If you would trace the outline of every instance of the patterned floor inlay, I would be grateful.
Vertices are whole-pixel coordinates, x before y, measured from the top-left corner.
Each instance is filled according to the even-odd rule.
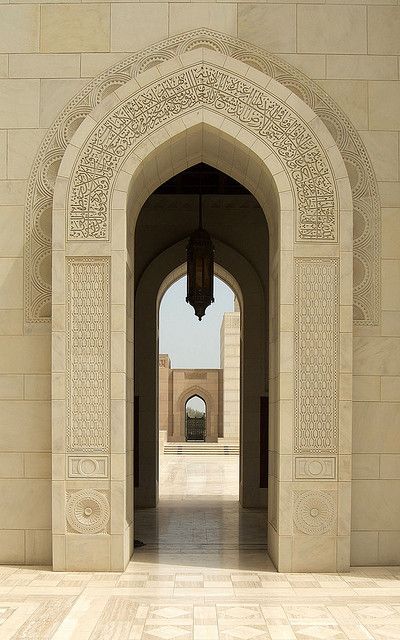
[[[258,571],[250,569],[258,558],[260,564],[265,564],[265,551],[251,552],[240,550],[226,554],[201,555],[196,564],[184,566],[184,557],[177,559],[175,554],[159,553],[156,562],[153,550],[141,549],[123,574],[57,574],[49,570],[31,570],[32,579],[28,580],[29,569],[13,567],[0,579],[0,586],[14,578],[7,594],[0,595],[0,640],[253,640],[400,640],[400,573],[397,567],[387,567],[377,574],[375,568],[355,568],[348,574],[333,575],[315,574],[277,574],[271,566]],[[66,595],[65,591],[72,583],[75,594]]]
[[[157,510],[139,511],[136,515],[136,525],[147,545],[136,552],[124,573],[57,573],[43,567],[0,567],[0,640],[400,640],[400,567],[353,568],[348,574],[277,574],[265,551],[265,512],[250,512],[240,509],[235,499],[236,483],[232,457],[228,456],[217,462],[198,464],[197,472],[211,476],[202,480],[204,486],[213,485],[213,493],[208,497],[198,496],[186,474],[191,464],[181,456],[179,461],[169,460],[166,467],[161,466],[161,474],[170,493],[164,496]],[[194,536],[197,527],[202,541],[206,532],[209,541],[196,543]],[[216,478],[212,476],[212,464],[216,464]],[[171,482],[165,482],[168,469]]]
[[[7,618],[16,610],[10,607],[0,607],[0,625],[2,625],[7,619]]]

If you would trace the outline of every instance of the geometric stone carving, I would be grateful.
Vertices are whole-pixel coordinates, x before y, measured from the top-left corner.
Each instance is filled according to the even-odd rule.
[[[225,328],[240,328],[240,319],[239,317],[225,316],[224,320]]]
[[[67,523],[73,532],[85,534],[97,534],[105,531],[110,518],[110,507],[108,499],[104,493],[93,489],[84,489],[68,494],[67,493],[66,514]]]
[[[68,456],[68,477],[73,478],[108,478],[108,456]]]
[[[295,457],[295,478],[298,479],[319,479],[317,480],[326,479],[332,480],[336,478],[336,457]]]
[[[295,388],[294,392],[295,414],[294,453],[336,453],[338,445],[338,384],[337,373],[338,369],[339,295],[339,266],[337,258],[295,258],[295,333],[294,340],[295,362]]]
[[[283,60],[251,44],[241,41],[236,38],[207,29],[202,28],[170,38],[139,51],[104,72],[90,82],[64,108],[46,134],[33,165],[28,185],[25,218],[24,266],[25,316],[26,323],[49,323],[51,318],[51,220],[54,183],[57,167],[72,136],[86,116],[111,91],[121,86],[144,71],[159,63],[199,47],[212,49],[248,64],[267,74],[297,94],[320,117],[331,133],[342,155],[348,170],[352,190],[354,214],[354,324],[372,325],[380,323],[380,209],[376,178],[369,158],[361,138],[347,117],[330,97],[312,80]]]
[[[333,531],[336,521],[336,493],[325,491],[307,491],[297,492],[294,492],[294,523],[297,529],[301,532],[308,535],[320,535]]]
[[[110,257],[68,257],[66,266],[67,272],[66,313],[66,358],[67,450],[71,452],[105,452],[109,451],[110,429]]]
[[[185,379],[207,379],[207,374],[206,372],[186,371],[184,374]]]
[[[159,356],[159,367],[165,368],[169,368],[170,365],[168,356]]]
[[[246,78],[210,63],[200,63],[190,68],[181,70],[172,76],[161,78],[148,87],[128,98],[103,119],[86,142],[76,163],[69,190],[67,231],[69,240],[109,240],[111,189],[117,171],[127,153],[156,128],[191,110],[205,106],[239,123],[269,145],[282,160],[290,174],[296,198],[297,224],[297,240],[333,242],[337,241],[337,203],[331,168],[313,131],[286,103],[268,92],[268,87],[261,89]]]

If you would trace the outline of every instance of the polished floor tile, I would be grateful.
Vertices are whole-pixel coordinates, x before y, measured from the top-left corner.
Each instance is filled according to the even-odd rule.
[[[347,574],[277,574],[266,552],[266,515],[264,511],[249,511],[240,508],[237,501],[238,459],[233,456],[218,456],[199,458],[165,456],[160,458],[161,498],[158,509],[136,511],[136,534],[146,545],[136,551],[124,573],[58,573],[42,567],[0,567],[0,640],[392,640],[400,640],[400,567],[376,567],[354,568]]]

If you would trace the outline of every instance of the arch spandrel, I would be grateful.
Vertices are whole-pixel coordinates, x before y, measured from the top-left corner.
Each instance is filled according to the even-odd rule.
[[[51,216],[55,177],[66,148],[77,129],[91,111],[111,93],[151,67],[174,58],[183,53],[203,47],[241,61],[267,74],[299,96],[320,118],[331,133],[349,170],[355,216],[354,241],[355,272],[353,293],[354,311],[354,323],[362,325],[372,325],[380,323],[380,209],[376,178],[369,158],[361,138],[347,117],[329,96],[313,81],[281,59],[259,48],[230,36],[207,29],[198,29],[162,41],[132,55],[99,75],[68,103],[47,132],[33,166],[28,186],[25,219],[24,302],[26,323],[34,330],[40,324],[50,323],[51,285],[51,270],[46,267],[51,249],[51,225],[47,223]]]

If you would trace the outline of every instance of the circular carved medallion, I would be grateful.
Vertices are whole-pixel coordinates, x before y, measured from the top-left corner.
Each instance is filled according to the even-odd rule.
[[[294,507],[294,522],[298,530],[309,535],[317,535],[325,533],[331,529],[334,523],[335,517],[335,502],[330,492],[322,491],[309,491],[297,494]]]
[[[110,509],[108,501],[104,494],[92,489],[88,489],[78,491],[70,495],[67,501],[66,514],[67,521],[71,528],[80,533],[99,533],[105,529],[110,517]]]

